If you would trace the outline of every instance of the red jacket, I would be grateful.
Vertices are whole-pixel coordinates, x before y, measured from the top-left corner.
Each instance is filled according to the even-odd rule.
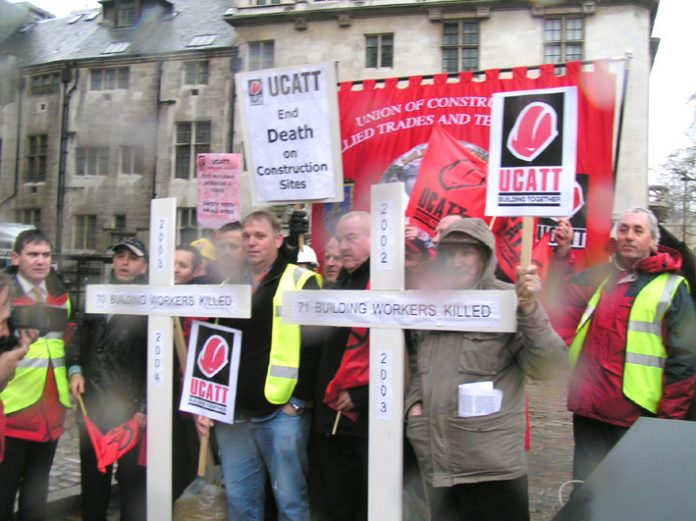
[[[632,425],[640,416],[650,414],[624,396],[622,390],[626,340],[629,315],[633,303],[640,290],[660,273],[681,271],[681,258],[678,252],[661,246],[656,254],[638,262],[631,273],[621,271],[612,264],[602,265],[585,271],[575,276],[565,288],[563,305],[552,319],[557,331],[569,346],[574,337],[577,325],[588,301],[602,281],[609,277],[591,321],[583,349],[571,377],[568,398],[568,407],[574,414],[625,427]],[[663,394],[658,410],[658,418],[683,419],[691,402],[696,382],[696,311],[686,286],[681,284],[663,320],[663,338],[668,354],[665,370]]]

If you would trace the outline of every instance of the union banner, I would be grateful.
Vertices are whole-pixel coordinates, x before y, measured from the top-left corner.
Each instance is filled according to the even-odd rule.
[[[577,62],[568,63],[560,75],[552,64],[533,69],[518,67],[504,73],[495,68],[478,74],[464,72],[455,77],[443,73],[427,79],[420,76],[342,83],[339,92],[343,164],[346,194],[343,205],[313,205],[312,234],[313,242],[319,249],[334,232],[336,219],[348,210],[369,210],[370,186],[374,183],[404,181],[408,198],[417,197],[409,206],[410,223],[430,231],[439,219],[453,213],[483,218],[485,197],[481,195],[486,183],[493,93],[577,86],[577,128],[576,179],[571,222],[575,230],[573,245],[579,266],[593,264],[606,258],[604,247],[610,232],[614,190],[612,163],[616,80],[607,60],[587,64]],[[423,168],[427,148],[436,127],[442,129],[458,143],[458,147],[449,146],[448,153],[455,151],[443,168]],[[536,220],[536,239],[541,240],[544,234],[555,229],[555,220],[549,217]],[[417,194],[413,191],[419,176],[427,175],[426,190]],[[494,228],[499,237],[504,232],[507,220],[499,219]],[[540,242],[545,249],[554,246],[552,237]],[[437,191],[427,188],[438,184]]]

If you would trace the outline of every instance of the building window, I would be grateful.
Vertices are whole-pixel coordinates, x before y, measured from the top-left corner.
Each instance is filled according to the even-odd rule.
[[[444,72],[455,72],[471,70],[477,70],[479,67],[479,23],[476,21],[458,21],[460,22],[447,23],[443,23],[442,57],[442,68]]]
[[[75,174],[78,176],[95,176],[99,175],[104,176],[108,175],[109,155],[109,147],[78,147],[76,150],[76,167]]]
[[[366,68],[393,67],[393,34],[388,34],[366,35]]]
[[[135,2],[131,2],[123,0],[117,3],[117,27],[129,27],[135,25],[136,15],[136,9]]]
[[[129,67],[124,68],[96,69],[90,69],[91,82],[90,85],[91,90],[104,90],[125,89],[129,89]]]
[[[199,233],[196,215],[196,208],[178,208],[178,216],[179,244],[189,244],[199,237]]]
[[[41,229],[41,208],[29,208],[27,209],[20,209],[16,210],[15,215],[16,221],[20,223],[32,225],[38,229]]]
[[[125,214],[116,214],[113,221],[114,225],[114,232],[118,232],[125,233],[127,225],[127,219]]]
[[[97,215],[75,215],[75,222],[74,248],[80,250],[97,250]]]
[[[208,84],[209,72],[209,61],[193,61],[185,63],[185,84]]]
[[[26,182],[36,182],[45,181],[47,168],[47,151],[48,135],[42,135],[28,136],[27,171]]]
[[[120,146],[119,163],[119,172],[125,174],[142,174],[144,171],[144,147],[140,146]]]
[[[275,5],[279,5],[281,2],[281,0],[255,0],[254,3],[256,6]]]
[[[584,32],[584,18],[559,17],[561,18],[548,18],[544,20],[544,63],[562,63],[572,61],[578,61],[583,59]]]
[[[59,92],[60,80],[60,76],[57,72],[52,74],[48,74],[33,76],[31,78],[31,90],[30,92],[32,96],[54,94]]]
[[[210,152],[211,148],[211,122],[182,122],[177,124],[176,131],[175,156],[175,178],[180,179],[189,179],[195,177],[195,159],[197,154]]]
[[[262,41],[249,42],[249,70],[257,70],[271,68],[274,66],[274,40]]]

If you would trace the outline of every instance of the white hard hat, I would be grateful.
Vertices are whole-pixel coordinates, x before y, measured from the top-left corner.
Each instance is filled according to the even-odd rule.
[[[317,256],[315,252],[310,246],[304,245],[302,249],[298,252],[297,263],[303,263],[319,265],[318,261]]]

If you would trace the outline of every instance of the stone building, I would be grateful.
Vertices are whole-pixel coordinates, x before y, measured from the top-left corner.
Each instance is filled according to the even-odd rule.
[[[500,68],[555,62],[621,57],[629,50],[632,56],[622,132],[616,208],[647,203],[648,77],[655,49],[650,35],[659,0],[530,1],[504,0],[101,0],[101,8],[64,18],[22,24],[0,44],[0,192],[0,220],[14,220],[38,224],[55,239],[58,249],[67,252],[104,251],[118,236],[137,233],[145,237],[150,199],[154,196],[177,196],[181,241],[197,233],[195,217],[196,187],[193,162],[196,152],[240,150],[239,134],[235,133],[234,71],[325,61],[337,61],[340,81]]]

